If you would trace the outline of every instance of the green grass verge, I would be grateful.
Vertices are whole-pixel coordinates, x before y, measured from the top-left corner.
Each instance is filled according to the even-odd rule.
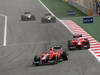
[[[67,13],[67,11],[72,10],[74,10],[78,13],[74,16],[72,17],[85,16],[86,16],[86,15],[74,7],[70,5],[67,3],[66,3],[62,0],[40,0],[55,14],[58,18],[62,18],[71,17],[73,16],[68,16]]]
[[[75,22],[80,26],[87,32],[91,35],[97,40],[100,41],[100,16],[94,16],[96,17],[92,17],[94,18],[94,22],[89,24],[83,24],[83,18],[82,17],[70,18],[69,19],[73,20]]]

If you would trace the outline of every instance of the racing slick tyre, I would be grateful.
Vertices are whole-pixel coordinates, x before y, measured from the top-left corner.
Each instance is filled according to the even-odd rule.
[[[87,42],[87,46],[86,49],[89,49],[90,48],[90,44],[91,43]]]
[[[90,45],[87,45],[86,49],[89,49],[90,47]]]
[[[62,55],[62,59],[64,60],[68,60],[68,54],[64,51]]]
[[[54,23],[56,23],[56,18],[54,16],[52,19],[53,24]]]
[[[22,15],[21,17],[21,21],[25,21],[25,19],[26,21],[25,16]]]
[[[89,49],[90,48],[90,44],[88,39],[84,39],[87,41],[86,44],[87,47],[84,49]]]
[[[34,62],[32,64],[36,66],[39,66],[40,64],[40,58],[37,56],[34,57]]]

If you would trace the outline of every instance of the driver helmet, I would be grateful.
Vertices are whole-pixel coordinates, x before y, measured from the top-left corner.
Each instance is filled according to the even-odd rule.
[[[48,49],[51,51],[53,51],[53,48]]]

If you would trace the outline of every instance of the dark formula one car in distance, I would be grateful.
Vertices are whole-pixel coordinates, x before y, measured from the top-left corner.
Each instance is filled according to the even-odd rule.
[[[32,14],[30,13],[32,12],[26,12],[22,15],[21,16],[21,21],[34,21],[36,19],[34,15]]]
[[[45,16],[41,18],[41,22],[44,23],[55,23],[56,22],[56,18],[49,13],[48,13],[44,15]]]
[[[82,49],[89,49],[90,48],[90,44],[88,39],[87,38],[83,38],[81,34],[76,34],[74,35],[72,40],[68,40],[68,46],[69,50],[73,50]]]
[[[68,53],[67,55],[66,51],[63,50],[61,46],[56,46],[52,48],[49,48],[49,50],[42,52],[39,56],[35,56],[34,58],[34,62],[33,60],[32,65],[39,66],[40,65],[44,65],[49,64],[47,65],[52,64],[56,64],[62,61],[67,60],[68,60]]]

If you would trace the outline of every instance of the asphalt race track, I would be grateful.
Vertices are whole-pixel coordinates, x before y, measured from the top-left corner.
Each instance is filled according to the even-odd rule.
[[[42,50],[46,50],[50,44],[51,42],[55,42],[60,43],[64,45],[64,47],[67,47],[67,40],[72,38],[72,34],[70,33],[68,29],[65,28],[62,24],[57,21],[57,23],[46,24],[42,24],[41,22],[41,18],[44,14],[48,12],[38,1],[39,0],[0,0],[0,13],[5,15],[8,17],[7,30],[7,46],[2,46],[3,40],[3,36],[4,32],[3,31],[4,27],[4,23],[1,15],[0,18],[0,58],[0,75],[100,75],[100,64],[88,50],[84,50],[78,51],[80,50],[68,52],[69,54],[69,61],[62,62],[56,65],[41,66],[37,67],[31,65],[33,60],[33,56],[36,54],[40,53]],[[29,11],[36,16],[36,21],[24,22],[20,21],[20,15],[22,15],[25,11]],[[67,48],[66,49],[67,51]]]

